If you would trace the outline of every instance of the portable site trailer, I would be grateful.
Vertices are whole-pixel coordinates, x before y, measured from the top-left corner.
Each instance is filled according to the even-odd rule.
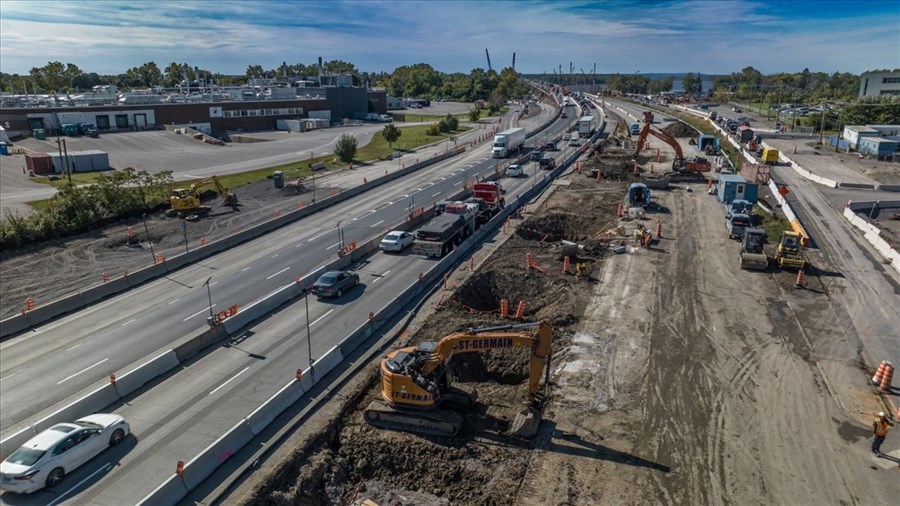
[[[733,174],[723,174],[719,176],[717,187],[717,194],[720,201],[724,203],[729,204],[733,201],[738,199],[747,201],[752,204],[756,204],[758,197],[758,186],[754,183],[748,183],[743,177]]]

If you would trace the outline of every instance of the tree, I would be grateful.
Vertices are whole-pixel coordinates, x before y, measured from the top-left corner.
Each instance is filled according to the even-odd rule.
[[[125,72],[129,85],[133,86],[150,87],[154,85],[161,85],[163,82],[163,74],[155,62],[150,61],[138,67],[134,67]]]
[[[449,131],[454,131],[458,129],[459,123],[458,119],[452,115],[448,113],[444,120],[447,124],[449,128]]]
[[[381,134],[385,140],[389,143],[389,146],[392,150],[392,144],[398,140],[402,136],[402,131],[398,128],[392,123],[386,125],[382,131]]]
[[[64,64],[58,61],[53,61],[42,67],[33,67],[30,71],[31,76],[33,77],[35,82],[43,91],[50,92],[59,92],[64,91],[67,83],[67,78]]]
[[[351,163],[355,157],[357,152],[357,139],[352,135],[343,133],[336,143],[334,149],[334,153],[338,158],[340,160],[345,163]]]
[[[251,78],[263,76],[266,73],[261,65],[249,65],[245,73],[248,78]]]
[[[702,90],[702,82],[700,78],[689,72],[682,79],[682,88],[686,94],[699,94]]]
[[[480,118],[481,113],[481,109],[477,107],[473,107],[469,112],[469,120],[472,122],[478,122]]]

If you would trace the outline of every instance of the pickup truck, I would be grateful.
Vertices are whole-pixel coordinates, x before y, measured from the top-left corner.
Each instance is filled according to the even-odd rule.
[[[752,219],[749,215],[738,213],[732,213],[726,219],[726,226],[729,233],[729,238],[734,239],[742,239],[745,231],[746,230],[753,227]]]

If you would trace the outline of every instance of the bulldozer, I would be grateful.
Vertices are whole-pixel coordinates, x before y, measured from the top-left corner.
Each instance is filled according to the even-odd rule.
[[[766,234],[764,230],[759,228],[749,228],[744,231],[743,239],[741,243],[740,260],[740,265],[741,269],[756,270],[767,270],[768,266],[768,258],[763,250],[766,239]]]
[[[544,322],[535,322],[483,328],[462,330],[449,334],[437,342],[423,342],[417,346],[400,348],[388,354],[380,363],[381,398],[371,403],[362,415],[367,423],[378,428],[403,431],[435,436],[454,437],[462,429],[464,418],[461,412],[475,405],[476,394],[450,386],[447,363],[453,355],[519,347],[531,347],[528,386],[528,402],[512,423],[509,436],[527,438],[535,436],[541,419],[544,396],[540,394],[539,387],[542,374],[546,374],[544,385],[549,384],[549,369],[552,328]]]
[[[805,269],[807,262],[804,254],[800,235],[796,232],[790,231],[784,231],[777,247],[776,257],[776,261],[781,268],[791,267],[801,270]]]
[[[166,211],[166,216],[171,217],[177,217],[181,218],[206,214],[211,211],[211,207],[201,205],[199,192],[199,188],[208,183],[213,183],[223,199],[224,205],[229,206],[235,206],[238,202],[237,196],[228,191],[216,176],[210,176],[193,182],[188,189],[182,188],[174,189],[170,197],[170,202],[171,208]]]

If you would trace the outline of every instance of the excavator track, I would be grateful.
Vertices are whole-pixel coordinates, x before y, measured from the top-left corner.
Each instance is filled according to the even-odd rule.
[[[395,409],[383,401],[378,400],[371,403],[364,412],[364,419],[372,426],[384,429],[445,437],[453,437],[457,435],[462,427],[464,419],[460,413],[444,409],[437,409],[424,411]]]

